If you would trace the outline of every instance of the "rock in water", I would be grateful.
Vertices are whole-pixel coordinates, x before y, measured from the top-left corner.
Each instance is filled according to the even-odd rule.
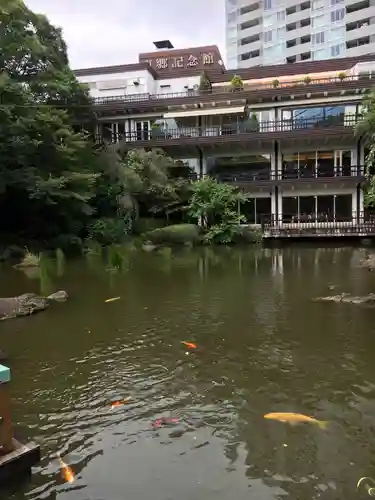
[[[68,295],[66,291],[62,290],[60,290],[48,296],[47,299],[51,301],[64,302],[68,299]]]
[[[7,298],[0,298],[0,320],[26,316],[47,309],[50,305],[51,301],[60,302],[67,301],[68,295],[66,291],[61,290],[53,294],[46,298],[33,293],[27,293],[17,297]]]
[[[375,294],[371,293],[365,296],[353,296],[348,293],[343,293],[331,296],[321,297],[315,298],[314,301],[323,302],[347,303],[353,304],[364,305],[371,305],[375,306]]]
[[[49,307],[49,301],[45,298],[33,293],[27,293],[17,297],[9,298],[0,298],[0,319],[6,319],[30,315],[36,312],[44,310]]]

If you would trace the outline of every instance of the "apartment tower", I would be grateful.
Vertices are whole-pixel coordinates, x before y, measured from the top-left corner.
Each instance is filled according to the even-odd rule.
[[[322,60],[340,57],[355,57],[375,53],[375,0],[226,0],[226,34],[227,68],[247,68],[252,66],[291,63],[312,60]]]

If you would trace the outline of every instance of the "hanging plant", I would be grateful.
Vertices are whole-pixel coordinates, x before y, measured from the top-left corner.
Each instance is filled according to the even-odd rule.
[[[280,81],[278,79],[274,79],[272,82],[273,89],[274,88],[278,88],[280,85]]]
[[[347,76],[345,72],[339,72],[337,76],[341,82],[342,81],[345,80]]]
[[[305,85],[306,85],[310,84],[312,80],[310,76],[307,75],[307,77],[306,75],[303,81]]]

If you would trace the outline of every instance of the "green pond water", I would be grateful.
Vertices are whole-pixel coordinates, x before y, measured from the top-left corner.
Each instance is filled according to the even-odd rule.
[[[375,309],[352,305],[312,302],[313,297],[346,291],[358,295],[375,291],[375,275],[357,266],[367,250],[359,248],[318,248],[297,245],[282,249],[206,249],[156,253],[128,252],[125,258],[112,256],[109,261],[96,256],[70,262],[44,262],[40,276],[2,266],[0,272],[0,296],[11,296],[30,291],[47,293],[65,288],[70,300],[31,317],[0,322],[0,348],[8,352],[13,379],[12,384],[14,423],[23,439],[40,443],[43,457],[30,479],[13,491],[0,492],[0,498],[43,500],[189,500],[354,499],[368,497],[366,491],[355,491],[360,476],[375,476]],[[326,432],[313,425],[291,426],[262,418],[267,412],[298,412],[331,422]],[[55,452],[60,452],[77,474],[76,482],[70,485],[62,481]],[[152,422],[162,416],[178,417],[180,421],[169,427],[153,428]],[[128,404],[111,410],[111,399],[132,396]],[[195,342],[198,349],[188,350],[181,341]],[[112,296],[121,300],[105,303]]]

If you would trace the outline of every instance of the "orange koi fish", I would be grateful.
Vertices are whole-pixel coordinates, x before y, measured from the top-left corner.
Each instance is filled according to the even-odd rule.
[[[60,455],[58,453],[58,457],[60,464],[61,474],[64,480],[70,484],[71,484],[76,480],[75,475],[71,467],[66,464],[62,459]]]
[[[110,403],[110,406],[112,409],[123,405],[127,403],[132,399],[131,396],[129,396],[126,398],[121,400],[117,400]]]
[[[297,413],[284,413],[269,413],[263,416],[265,419],[276,420],[280,422],[287,423],[292,424],[290,425],[295,425],[299,423],[310,423],[318,425],[322,429],[326,429],[328,425],[328,422],[318,420],[312,417]]]
[[[181,342],[189,348],[192,349],[196,349],[197,347],[197,345],[193,343],[184,341]]]

